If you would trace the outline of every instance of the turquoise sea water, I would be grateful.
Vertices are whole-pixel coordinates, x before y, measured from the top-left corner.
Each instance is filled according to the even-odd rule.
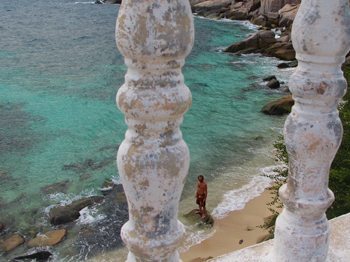
[[[122,115],[115,107],[115,94],[122,84],[126,68],[120,55],[115,46],[114,33],[118,5],[97,5],[67,0],[39,0],[35,1],[19,0],[1,0],[0,5],[0,206],[0,220],[24,232],[36,224],[46,224],[45,209],[61,200],[80,195],[95,194],[106,178],[118,178],[115,162],[116,148],[123,139],[126,128]],[[277,60],[256,55],[237,56],[219,52],[222,48],[255,31],[242,23],[227,21],[215,21],[195,18],[196,42],[184,68],[186,83],[192,91],[193,104],[182,125],[183,134],[191,153],[191,166],[183,197],[185,203],[187,197],[193,194],[193,185],[197,176],[202,173],[212,185],[226,185],[223,190],[229,190],[233,181],[239,181],[237,188],[247,183],[256,174],[244,171],[245,165],[255,158],[270,159],[270,151],[263,150],[270,145],[282,125],[283,119],[264,115],[259,112],[262,106],[273,98],[280,96],[279,92],[266,89],[261,83],[264,75],[277,74],[284,79],[289,72],[275,73]],[[61,196],[47,194],[41,189],[45,186],[68,180],[67,187]],[[225,192],[217,191],[209,203],[213,208],[217,205]],[[184,204],[183,210],[192,204]],[[236,173],[231,170],[243,170]]]

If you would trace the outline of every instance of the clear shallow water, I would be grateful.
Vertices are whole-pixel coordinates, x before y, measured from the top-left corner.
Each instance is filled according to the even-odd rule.
[[[115,94],[122,84],[126,69],[121,56],[116,50],[114,36],[115,21],[118,9],[118,5],[101,5],[85,4],[69,0],[34,1],[18,0],[1,0],[0,5],[0,205],[0,220],[9,223],[19,230],[26,232],[35,225],[39,228],[46,226],[45,208],[62,200],[80,195],[96,194],[104,180],[113,176],[118,179],[115,163],[116,147],[123,139],[126,128],[122,115],[115,107]],[[262,115],[259,111],[266,102],[280,95],[277,91],[268,90],[260,85],[262,76],[276,74],[275,66],[279,61],[254,55],[236,56],[218,52],[222,48],[254,31],[241,23],[224,21],[218,22],[195,18],[196,42],[184,68],[185,79],[193,94],[193,106],[186,115],[181,129],[191,151],[191,166],[181,205],[181,213],[193,207],[193,190],[196,177],[201,173],[208,179],[211,198],[207,201],[211,210],[220,203],[226,191],[239,188],[250,182],[253,177],[258,175],[258,168],[272,163],[270,146],[284,119]],[[63,196],[51,196],[40,190],[46,185],[69,180]],[[279,76],[285,79],[289,73],[283,72]]]

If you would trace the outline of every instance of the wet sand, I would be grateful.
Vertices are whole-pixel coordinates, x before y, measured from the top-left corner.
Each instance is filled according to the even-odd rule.
[[[189,262],[202,261],[202,258],[215,257],[256,244],[260,240],[267,236],[268,232],[264,229],[259,228],[258,226],[264,224],[264,218],[270,216],[271,214],[266,204],[270,202],[272,196],[269,191],[265,191],[264,193],[248,202],[244,209],[232,212],[224,218],[215,220],[214,228],[215,232],[211,237],[198,244],[193,246],[187,251],[181,254],[181,259],[185,262]]]

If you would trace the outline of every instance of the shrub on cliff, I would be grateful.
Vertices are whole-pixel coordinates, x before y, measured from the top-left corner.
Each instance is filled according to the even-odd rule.
[[[327,211],[327,217],[330,219],[350,212],[350,91],[343,98],[344,102],[339,109],[344,131],[342,143],[332,164],[330,172],[329,183],[329,188],[335,193],[335,200],[331,206]],[[267,229],[270,235],[269,238],[273,238],[275,221],[279,213],[278,210],[283,206],[278,196],[278,192],[279,188],[282,184],[286,183],[288,172],[286,169],[281,171],[275,170],[279,172],[279,176],[275,177],[274,176],[275,182],[270,189],[272,193],[272,201],[268,205],[272,215],[265,219],[265,223],[259,227]],[[283,163],[288,164],[288,156],[282,135],[280,136],[274,145],[276,152],[276,157],[278,161]],[[350,84],[350,65],[346,65],[343,69],[345,77],[348,83],[348,87]]]

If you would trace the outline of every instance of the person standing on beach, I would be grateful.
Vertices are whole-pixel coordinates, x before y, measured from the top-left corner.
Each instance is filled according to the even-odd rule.
[[[205,181],[204,182],[204,177],[203,175],[199,175],[197,179],[198,179],[196,195],[196,203],[198,204],[199,208],[199,213],[203,219],[207,214],[206,208],[207,190],[207,185]]]

